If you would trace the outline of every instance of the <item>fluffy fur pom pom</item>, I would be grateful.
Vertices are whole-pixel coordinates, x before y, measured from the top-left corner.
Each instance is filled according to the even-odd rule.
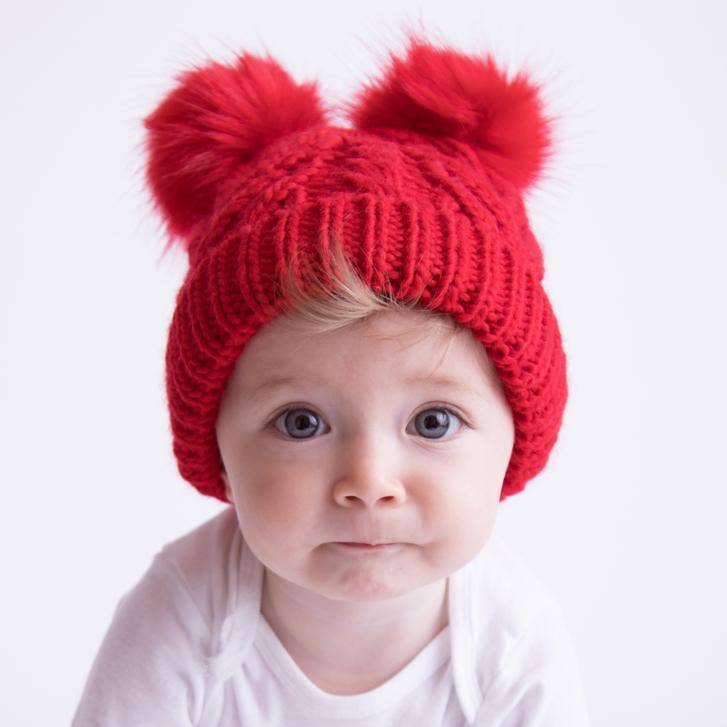
[[[208,65],[183,72],[177,78],[177,85],[144,121],[148,159],[146,177],[156,204],[166,222],[171,244],[175,237],[185,238],[195,224],[210,214],[220,185],[262,148],[284,135],[322,123],[327,123],[326,114],[319,97],[316,83],[296,84],[284,69],[269,56],[264,58],[244,53],[238,55],[233,66],[212,62]]]
[[[544,114],[537,87],[523,71],[509,81],[503,71],[498,68],[490,55],[480,58],[445,48],[437,48],[413,34],[409,34],[406,58],[391,56],[391,63],[380,82],[365,86],[351,103],[346,105],[347,114],[355,127],[372,131],[387,128],[406,129],[433,136],[445,136],[469,143],[483,162],[522,190],[536,181],[551,150],[551,122]]]

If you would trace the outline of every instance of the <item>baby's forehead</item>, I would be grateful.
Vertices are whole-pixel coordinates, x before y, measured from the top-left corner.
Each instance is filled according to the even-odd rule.
[[[320,325],[315,321],[292,314],[281,315],[263,326],[247,343],[246,349],[257,354],[269,356],[278,351],[287,353],[291,349],[305,347],[311,351],[356,345],[375,347],[380,354],[406,358],[409,352],[412,357],[420,357],[431,349],[444,352],[454,343],[461,347],[469,347],[472,353],[480,356],[484,354],[484,347],[474,339],[470,330],[457,324],[450,317],[425,311],[385,311],[330,328]]]
[[[483,344],[475,338],[470,330],[454,323],[451,318],[425,311],[386,312],[325,332],[318,331],[305,320],[291,316],[281,316],[262,327],[249,341],[238,360],[236,369],[244,369],[240,374],[257,379],[283,369],[294,376],[297,370],[310,371],[319,366],[321,375],[335,367],[336,373],[348,366],[354,366],[363,357],[394,377],[415,371],[422,377],[423,373],[433,380],[447,378],[481,382],[500,389],[500,380]]]

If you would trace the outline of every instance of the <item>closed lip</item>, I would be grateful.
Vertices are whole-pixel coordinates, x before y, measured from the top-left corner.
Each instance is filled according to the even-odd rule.
[[[338,541],[337,544],[342,545],[354,546],[363,547],[381,547],[389,545],[394,545],[398,543],[370,543],[366,542],[352,541],[346,542]]]

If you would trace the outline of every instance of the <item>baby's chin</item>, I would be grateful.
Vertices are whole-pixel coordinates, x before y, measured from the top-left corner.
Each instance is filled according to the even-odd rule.
[[[448,549],[445,557],[434,545],[429,548],[409,543],[400,543],[388,548],[373,550],[346,547],[333,543],[325,543],[304,553],[289,554],[289,559],[262,559],[269,574],[269,585],[279,594],[287,593],[287,597],[300,602],[323,600],[352,604],[371,604],[398,599],[416,598],[428,592],[428,585],[434,590],[442,587],[450,573],[461,564]],[[460,553],[460,561],[466,556]]]
[[[418,569],[411,564],[407,567],[383,563],[358,563],[354,562],[334,570],[312,574],[302,586],[330,600],[351,603],[372,603],[404,597],[440,580],[444,576],[440,574]]]
[[[371,603],[391,600],[405,595],[414,591],[416,587],[411,587],[407,584],[398,583],[394,585],[373,579],[366,582],[362,581],[350,582],[331,586],[327,585],[316,589],[319,594],[330,600],[351,603]]]

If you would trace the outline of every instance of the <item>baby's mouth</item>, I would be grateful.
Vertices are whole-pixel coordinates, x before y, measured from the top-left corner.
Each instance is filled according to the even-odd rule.
[[[397,543],[376,543],[378,544],[355,542],[336,542],[335,545],[356,550],[365,550],[369,551],[390,549],[401,544]]]

